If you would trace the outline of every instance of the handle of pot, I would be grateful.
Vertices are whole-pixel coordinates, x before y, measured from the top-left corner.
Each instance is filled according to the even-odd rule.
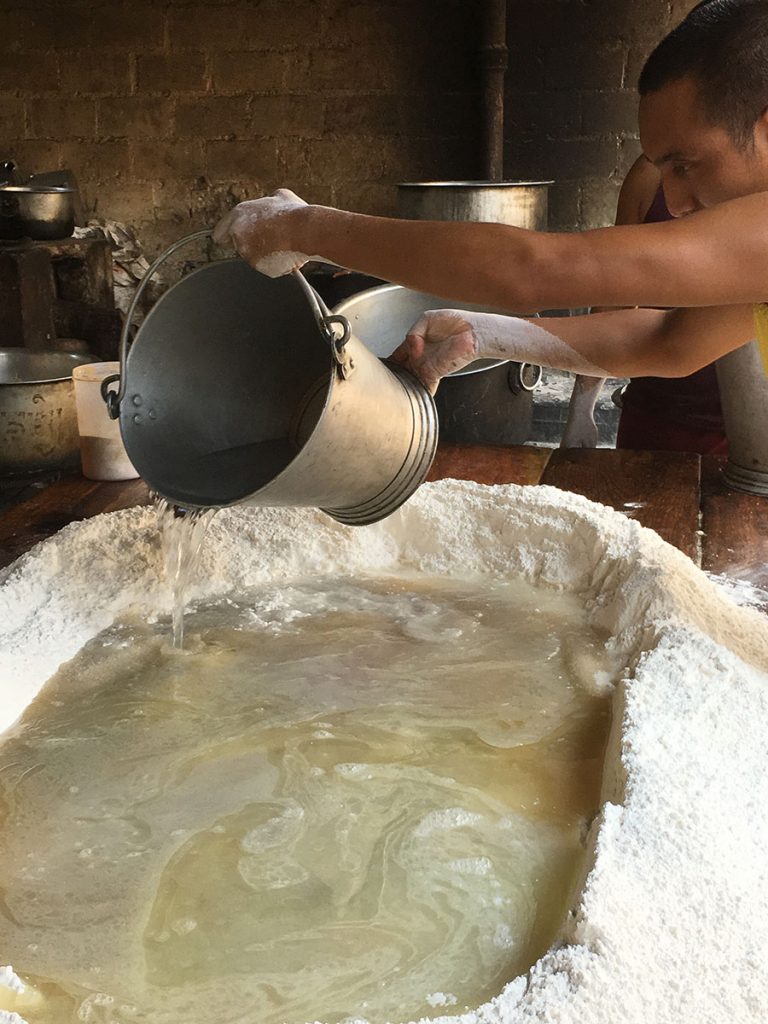
[[[128,351],[129,336],[134,314],[142,295],[153,276],[161,265],[180,248],[192,241],[209,237],[213,230],[208,228],[187,235],[176,241],[155,259],[140,282],[127,312],[121,333],[119,347],[120,372],[106,378],[101,384],[101,395],[107,407],[108,414],[111,419],[118,419],[120,404],[125,395],[126,385],[126,363]],[[119,380],[119,388],[115,391],[109,391],[109,385]]]
[[[332,355],[337,367],[338,372],[342,379],[348,379],[354,370],[354,362],[345,348],[351,336],[351,327],[347,318],[341,315],[329,315],[322,318],[331,347]],[[334,329],[338,326],[341,330],[341,336],[337,336]]]
[[[511,392],[516,395],[522,392],[534,392],[541,382],[543,374],[542,367],[528,362],[511,363],[508,372],[508,385]]]

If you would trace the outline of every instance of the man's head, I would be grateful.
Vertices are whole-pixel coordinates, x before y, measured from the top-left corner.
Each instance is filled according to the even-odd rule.
[[[639,81],[641,138],[646,156],[660,168],[670,211],[679,216],[734,197],[768,189],[768,0],[707,0],[695,7],[683,22],[659,44],[646,63]]]

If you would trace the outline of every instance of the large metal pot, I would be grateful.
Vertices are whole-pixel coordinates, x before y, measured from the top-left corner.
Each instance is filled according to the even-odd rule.
[[[548,189],[553,181],[525,182],[454,181],[435,181],[431,182],[411,182],[398,184],[398,206],[400,215],[408,219],[476,221],[500,223],[536,230],[546,230],[548,222]]]
[[[731,352],[717,360],[716,366],[722,409],[729,449],[729,457],[723,474],[725,482],[734,489],[764,496],[768,495],[768,378],[765,374],[757,342],[753,341]]]
[[[72,377],[73,367],[94,361],[90,357],[58,352],[12,349],[0,349],[0,475],[10,475],[78,465],[79,459],[79,444]]]
[[[23,185],[8,184],[0,187],[0,239],[9,240],[28,238],[35,240],[59,240],[72,236],[75,224],[75,204],[76,190],[70,187]]]
[[[532,392],[541,379],[541,368],[532,364],[495,360],[479,360],[443,379],[435,397],[439,420],[439,439],[451,443],[518,444],[529,438],[533,411]],[[348,319],[353,333],[377,356],[387,359],[402,341],[409,329],[427,309],[451,308],[452,304],[435,296],[394,285],[385,285],[364,291],[344,300],[335,307],[334,312]],[[481,311],[496,311],[464,303],[463,308]]]

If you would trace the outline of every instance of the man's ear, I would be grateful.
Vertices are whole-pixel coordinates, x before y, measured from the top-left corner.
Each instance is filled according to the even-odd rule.
[[[753,138],[756,151],[768,154],[768,107],[766,107],[758,118],[754,125]]]

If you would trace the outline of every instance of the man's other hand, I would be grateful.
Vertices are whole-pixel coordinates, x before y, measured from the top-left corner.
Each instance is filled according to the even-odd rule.
[[[437,310],[425,312],[409,331],[404,341],[393,354],[392,358],[419,378],[433,395],[436,391],[440,379],[463,368],[477,358],[477,348],[475,336],[471,324],[459,313],[452,310]]]

